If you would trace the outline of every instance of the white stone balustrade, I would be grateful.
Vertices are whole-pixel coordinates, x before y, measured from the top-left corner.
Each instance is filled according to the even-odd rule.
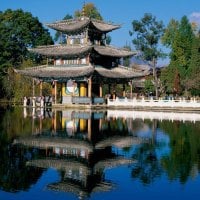
[[[114,99],[108,99],[107,104],[108,106],[124,107],[134,108],[145,107],[164,108],[199,108],[200,110],[200,101],[198,101],[194,98],[190,100],[181,99],[179,100],[166,100],[158,99],[160,100],[146,99],[140,99],[132,98],[134,99],[122,98],[118,98]]]
[[[152,111],[145,111],[127,110],[120,110],[108,109],[107,112],[107,117],[110,118],[114,118],[133,119],[148,119],[152,120],[155,119],[163,121],[161,120],[165,120],[176,121],[174,120],[183,121],[189,121],[193,122],[200,121],[200,115],[199,113],[195,113],[187,112],[186,113],[182,112],[166,112],[156,111],[158,112]]]

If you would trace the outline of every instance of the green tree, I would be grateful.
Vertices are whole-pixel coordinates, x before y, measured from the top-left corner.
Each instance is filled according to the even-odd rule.
[[[171,67],[167,67],[162,70],[161,71],[160,79],[165,88],[164,91],[167,94],[172,94],[174,90],[174,77],[176,69],[175,69]]]
[[[164,33],[161,39],[161,42],[166,46],[170,48],[172,47],[172,44],[174,40],[175,34],[176,33],[178,29],[179,23],[177,20],[173,19],[171,19],[167,27],[164,31]]]
[[[163,34],[164,30],[164,26],[162,21],[157,21],[156,17],[149,13],[145,13],[142,19],[140,20],[133,20],[132,25],[132,31],[130,31],[130,35],[134,37],[132,41],[136,48],[136,50],[139,50],[142,54],[142,58],[147,61],[151,61],[153,68],[153,72],[155,85],[156,97],[158,97],[158,92],[157,79],[155,65],[157,59],[163,57],[164,55],[160,48],[159,47],[161,37]]]
[[[41,45],[53,44],[53,41],[48,31],[42,25],[37,18],[32,16],[32,14],[28,12],[24,12],[22,9],[17,10],[13,10],[9,9],[4,12],[0,12],[0,82],[1,90],[0,92],[2,97],[6,95],[7,90],[7,83],[3,82],[7,80],[10,81],[10,79],[6,78],[9,73],[10,66],[11,67],[19,68],[23,61],[30,58],[37,62],[39,57],[31,55],[28,51],[28,47],[29,48]],[[11,97],[13,96],[12,88],[8,96]],[[15,83],[10,83],[11,85]]]
[[[190,25],[189,21],[186,16],[183,16],[180,22],[180,24],[177,32],[175,32],[175,35],[174,40],[172,43],[172,51],[170,55],[171,60],[171,64],[176,66],[178,68],[181,78],[185,78],[189,65],[191,58],[191,51],[192,43],[194,36],[194,35],[191,24]]]
[[[88,3],[84,5],[82,9],[83,10],[79,10],[75,11],[74,15],[75,17],[79,17],[83,16],[83,15],[87,17],[92,18],[99,20],[103,20],[103,18],[98,10],[93,3]]]
[[[176,21],[172,19],[167,27],[163,36],[162,39],[163,44],[171,48],[170,57],[170,63],[168,68],[167,71],[172,71],[175,73],[166,73],[165,82],[168,78],[168,80],[172,80],[173,83],[177,82],[177,77],[180,77],[180,85],[179,90],[180,88],[179,95],[185,89],[186,85],[185,86],[185,81],[188,76],[189,68],[191,62],[192,52],[192,46],[194,38],[194,35],[193,28],[186,16],[183,16],[180,22]],[[173,93],[177,91],[174,91],[174,87],[172,87],[170,92]],[[171,76],[173,77],[168,77]]]
[[[185,82],[186,87],[191,93],[193,95],[200,95],[200,75],[199,77],[200,71],[200,35],[197,35],[193,40],[191,52],[192,56],[191,55],[191,60],[189,66],[187,80],[186,78],[184,84]]]
[[[151,76],[147,78],[144,83],[144,87],[145,93],[151,94],[155,92],[155,88],[153,84],[153,77]]]

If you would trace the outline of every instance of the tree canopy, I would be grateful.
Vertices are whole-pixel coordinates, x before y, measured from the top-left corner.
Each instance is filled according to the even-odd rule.
[[[157,99],[158,97],[158,82],[156,69],[155,64],[156,66],[156,60],[159,58],[163,57],[164,55],[162,51],[159,47],[161,37],[163,34],[164,30],[164,26],[162,21],[157,21],[156,17],[149,13],[145,13],[142,19],[140,20],[133,20],[132,25],[132,31],[130,31],[130,35],[134,37],[132,41],[137,51],[141,52],[141,56],[144,60],[149,61],[150,61],[152,66],[153,66],[153,80],[155,88],[155,94]]]
[[[199,55],[200,57],[199,46],[199,39],[197,35],[195,35],[196,30],[193,24],[191,24],[186,16],[183,16],[179,22],[173,19],[169,22],[162,39],[163,44],[171,48],[170,57],[170,62],[169,67],[165,70],[161,80],[165,83],[167,92],[170,93],[179,94],[177,95],[183,94],[184,91],[188,91],[195,87],[197,89],[196,85],[200,89],[196,75],[199,71],[200,63]]]
[[[0,12],[0,52],[1,50],[0,57],[0,67],[5,66],[11,66],[18,67],[22,63],[23,59],[27,59],[28,54],[27,48],[34,47],[36,46],[41,45],[53,44],[52,38],[47,30],[42,25],[37,18],[32,16],[32,14],[28,12],[24,12],[24,11],[20,9],[14,11],[9,9],[4,12]]]
[[[0,12],[0,82],[1,90],[0,92],[2,97],[7,95],[8,90],[11,88],[7,86],[11,84],[8,74],[13,70],[7,70],[12,67],[19,68],[25,60],[27,60],[32,57],[35,62],[37,57],[33,57],[28,51],[28,47],[29,48],[41,45],[53,44],[53,41],[47,29],[45,29],[39,21],[37,17],[33,17],[31,13],[20,10],[13,10],[9,9],[4,12]],[[12,94],[13,90],[8,92]],[[8,95],[11,96],[13,95]]]
[[[136,50],[139,50],[142,54],[144,60],[151,61],[152,61],[154,57],[156,59],[163,56],[162,52],[159,48],[159,42],[164,30],[164,26],[162,21],[157,21],[156,17],[149,13],[145,13],[142,19],[140,20],[133,20],[132,23],[132,31],[130,31],[130,35],[134,37],[132,41],[135,46]]]

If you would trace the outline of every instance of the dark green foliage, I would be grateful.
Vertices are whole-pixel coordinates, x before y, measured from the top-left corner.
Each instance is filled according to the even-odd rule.
[[[154,77],[150,76],[145,80],[144,85],[144,89],[146,94],[154,94],[155,92],[155,88],[153,84],[153,78]]]
[[[2,85],[6,86],[8,84],[3,81],[9,81],[7,75],[9,74],[8,71],[11,67],[19,68],[24,61],[30,58],[34,61],[38,61],[39,56],[33,56],[28,52],[28,48],[29,48],[41,45],[53,44],[53,41],[48,31],[42,25],[36,17],[33,17],[31,13],[25,12],[21,9],[17,10],[11,10],[9,9],[4,12],[0,12],[0,75],[1,97],[7,96],[12,97],[13,90],[8,93],[10,95],[6,94],[8,88],[2,87]]]
[[[186,16],[184,16],[181,20],[178,29],[175,33],[174,42],[173,40],[172,47],[172,51],[170,56],[171,60],[171,64],[177,67],[179,71],[181,78],[185,78],[190,61],[191,57],[191,51],[192,43],[194,36],[191,25],[188,20]]]
[[[163,35],[164,30],[164,26],[162,21],[157,21],[155,17],[151,14],[149,13],[145,13],[143,18],[140,20],[133,20],[132,25],[133,31],[130,31],[130,35],[132,36],[133,34],[134,38],[132,41],[138,51],[141,52],[141,56],[143,60],[149,61],[152,63],[153,69],[154,85],[156,98],[159,96],[158,91],[159,87],[158,86],[158,81],[156,69],[156,62],[158,58],[161,58],[165,56],[165,55],[159,47],[160,43],[161,36]]]
[[[199,72],[199,56],[200,56],[198,40],[195,35],[193,30],[192,25],[189,21],[186,16],[183,16],[179,22],[172,19],[169,24],[165,31],[162,41],[166,46],[171,48],[170,59],[170,63],[168,68],[164,71],[165,75],[161,73],[162,81],[166,86],[168,88],[168,92],[172,93],[181,94],[185,91],[190,91],[194,89],[194,85],[199,87],[198,85],[199,79],[197,75]],[[175,83],[174,84],[170,88],[171,83]],[[177,85],[179,91],[174,91],[177,90]]]
[[[7,66],[11,66],[18,67],[22,62],[24,58],[27,58],[28,54],[27,48],[34,47],[39,45],[43,45],[52,44],[53,42],[51,37],[47,30],[43,28],[42,24],[39,22],[38,18],[33,17],[31,14],[22,10],[16,10],[14,11],[9,9],[4,12],[0,14],[0,41],[1,41],[0,45],[1,49],[0,58],[0,67],[7,65]]]
[[[198,34],[194,39],[192,44],[191,55],[192,53],[190,64],[189,63],[188,75],[185,84],[189,91],[190,89],[191,94],[194,95],[200,95],[200,37]]]
[[[163,34],[164,28],[163,22],[161,21],[157,21],[155,17],[151,14],[147,13],[145,13],[143,18],[140,20],[133,20],[132,25],[133,30],[131,31],[130,32],[131,37],[133,34],[134,38],[133,41],[132,41],[136,48],[136,50],[142,51],[144,60],[151,61],[154,59],[152,58],[156,58],[156,59],[163,56],[163,55],[162,51],[158,48],[159,42],[160,39]]]

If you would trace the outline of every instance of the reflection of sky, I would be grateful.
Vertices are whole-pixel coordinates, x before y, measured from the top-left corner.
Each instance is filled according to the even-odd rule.
[[[156,154],[159,159],[163,156],[169,155],[170,151],[170,147],[169,146],[170,139],[168,135],[163,132],[162,130],[158,129],[157,130],[155,136],[155,148]],[[122,155],[126,157],[130,158],[133,153],[134,153],[135,149],[139,147],[140,144],[136,144],[138,145],[132,145],[131,147],[125,148],[124,149],[118,148],[114,146],[112,148],[113,152],[117,154]],[[147,139],[152,139],[152,130],[150,129],[146,129],[145,131],[143,130],[138,132],[137,135],[138,138],[143,138],[146,143],[147,141]],[[141,144],[142,146],[142,143]]]
[[[12,193],[0,192],[0,200],[2,196],[3,198],[1,199],[12,200],[26,200],[37,200],[46,199],[51,200],[60,199],[68,199],[72,200],[72,199],[76,200],[75,195],[72,195],[72,193],[58,192],[51,191],[47,189],[47,185],[52,183],[59,182],[60,180],[59,174],[56,170],[52,169],[47,169],[49,170],[45,171],[41,177],[37,182],[38,183],[34,185],[28,190],[30,191],[23,191],[16,193]]]

